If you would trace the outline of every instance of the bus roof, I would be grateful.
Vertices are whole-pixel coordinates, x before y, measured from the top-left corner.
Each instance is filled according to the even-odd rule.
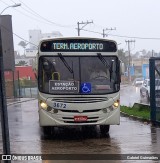
[[[39,44],[40,43],[44,41],[45,41],[49,40],[47,41],[54,40],[60,40],[73,39],[78,39],[76,40],[81,39],[87,39],[96,40],[109,41],[114,42],[116,44],[118,43],[114,40],[104,38],[94,37],[87,37],[77,36],[73,36],[71,37],[52,37],[48,38],[48,37],[40,39],[40,40]]]

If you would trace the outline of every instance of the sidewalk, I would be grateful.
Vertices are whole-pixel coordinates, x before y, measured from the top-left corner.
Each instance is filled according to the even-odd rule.
[[[29,101],[36,100],[36,98],[14,98],[10,99],[6,99],[7,103],[7,105],[12,105],[18,103],[25,102]]]

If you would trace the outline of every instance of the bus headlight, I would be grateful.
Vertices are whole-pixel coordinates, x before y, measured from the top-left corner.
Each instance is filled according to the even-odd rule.
[[[41,101],[40,100],[40,105],[42,109],[47,110],[48,106],[45,102]]]
[[[119,100],[118,100],[114,102],[112,106],[115,108],[118,108],[119,104]]]
[[[102,109],[103,113],[108,113],[114,110],[115,108],[116,110],[119,106],[119,100],[116,101],[110,106],[106,108],[104,108]]]

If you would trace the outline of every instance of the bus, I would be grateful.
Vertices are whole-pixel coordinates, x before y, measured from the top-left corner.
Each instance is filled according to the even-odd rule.
[[[102,134],[108,133],[111,125],[120,125],[120,84],[121,80],[120,67],[120,61],[118,57],[117,47],[117,43],[113,40],[85,37],[63,37],[61,38],[53,38],[43,39],[40,41],[37,55],[37,68],[38,90],[38,103],[39,121],[40,125],[43,129],[44,133],[50,134],[54,131],[54,127],[69,126],[75,127],[76,126],[99,126],[100,130]]]

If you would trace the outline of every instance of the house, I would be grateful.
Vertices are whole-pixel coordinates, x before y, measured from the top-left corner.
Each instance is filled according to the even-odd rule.
[[[19,79],[24,79],[24,78],[26,79],[35,81],[36,79],[32,66],[16,66],[15,69],[14,76],[14,80],[17,80],[18,78],[18,71],[19,73]],[[11,71],[5,71],[5,80],[13,80],[13,72]]]

